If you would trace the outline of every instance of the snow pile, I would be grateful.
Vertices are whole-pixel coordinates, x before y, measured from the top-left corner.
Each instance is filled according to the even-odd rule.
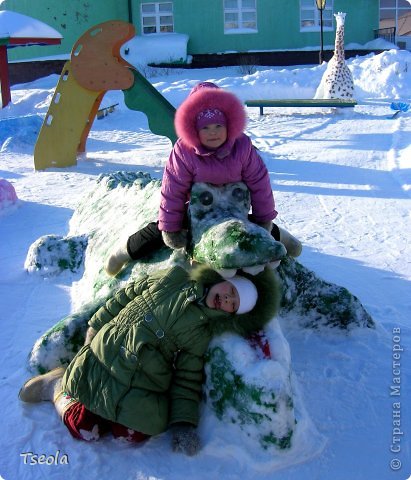
[[[12,11],[2,10],[4,11],[0,11],[0,38],[22,38],[39,39],[52,38],[61,39],[62,35],[58,31],[44,23],[34,18]]]
[[[36,138],[40,131],[43,120],[42,117],[36,114],[29,114],[29,115],[1,118],[0,116],[0,152],[21,151],[23,152],[28,151],[33,151],[33,138]]]
[[[151,63],[155,64],[166,63],[186,63],[188,59],[187,54],[187,46],[189,38],[187,34],[170,33],[165,34],[158,34],[142,35],[136,36],[127,42],[121,47],[120,51],[123,58],[137,68]]]
[[[214,70],[199,70],[198,79],[215,82],[218,86],[228,89],[239,96],[242,100],[261,99],[313,98],[328,64],[325,62],[321,65],[302,67],[272,67],[258,67],[255,73],[247,75],[239,75],[239,70],[234,67],[230,68],[222,68],[220,77],[213,75]],[[355,99],[360,102],[372,99],[398,100],[409,101],[411,97],[411,52],[403,50],[390,50],[377,55],[372,53],[363,57],[349,58],[346,62],[353,75],[355,90]],[[181,80],[183,72],[171,77],[171,82],[167,82],[162,79],[151,79],[154,85],[174,106],[178,106],[186,97],[197,80]]]
[[[400,49],[397,45],[386,40],[382,38],[377,38],[367,42],[363,45],[357,43],[351,42],[353,43],[346,43],[344,47],[346,51],[349,50],[383,50]]]
[[[393,49],[377,55],[372,54],[364,58],[357,58],[348,63],[355,79],[356,94],[356,98],[363,98],[365,96],[377,98],[398,99],[409,99],[409,93],[411,81],[411,52],[404,50],[395,50]]]

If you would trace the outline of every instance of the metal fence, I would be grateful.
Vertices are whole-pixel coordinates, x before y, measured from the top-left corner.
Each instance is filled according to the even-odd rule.
[[[395,44],[396,34],[396,27],[390,27],[386,28],[374,29],[374,37],[375,39],[380,38],[382,38],[387,41]]]

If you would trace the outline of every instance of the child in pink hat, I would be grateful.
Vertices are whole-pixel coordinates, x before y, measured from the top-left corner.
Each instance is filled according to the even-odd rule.
[[[201,82],[193,88],[188,97],[177,110],[174,121],[178,139],[170,155],[163,174],[158,222],[153,222],[128,238],[127,243],[114,251],[106,265],[106,271],[111,275],[116,275],[126,263],[132,259],[136,260],[164,245],[174,249],[185,248],[187,241],[186,209],[193,183],[203,182],[219,185],[236,182],[245,182],[250,192],[252,210],[250,220],[271,232],[275,239],[282,242],[285,246],[289,255],[297,257],[301,252],[301,243],[285,230],[272,223],[277,214],[268,171],[262,159],[244,131],[246,124],[246,113],[240,100],[233,94],[222,89],[210,82]]]

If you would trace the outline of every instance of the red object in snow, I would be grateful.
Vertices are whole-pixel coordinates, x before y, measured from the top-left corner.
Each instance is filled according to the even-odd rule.
[[[267,359],[271,359],[272,357],[269,342],[264,332],[265,331],[259,331],[252,334],[248,337],[248,340],[252,347],[261,351],[262,355],[263,358]]]
[[[1,97],[1,103],[0,108],[3,108],[9,104],[11,99],[7,50],[8,48],[33,45],[60,45],[62,37],[61,34],[49,26],[31,17],[14,12],[4,10],[0,12],[0,75]]]

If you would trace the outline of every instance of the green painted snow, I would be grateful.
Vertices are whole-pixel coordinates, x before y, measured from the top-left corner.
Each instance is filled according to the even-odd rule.
[[[250,208],[250,195],[245,183],[237,182],[217,187],[217,186],[205,183],[198,183],[193,185],[190,199],[189,214],[192,236],[191,255],[197,262],[207,264],[216,270],[240,268],[266,264],[285,257],[286,251],[283,245],[275,240],[266,230],[249,221],[248,216]]]
[[[290,448],[295,424],[294,407],[291,392],[284,388],[280,395],[276,395],[272,390],[268,389],[263,385],[257,385],[245,382],[243,376],[237,373],[233,365],[229,360],[225,351],[219,345],[210,349],[208,353],[208,359],[206,371],[209,376],[209,380],[206,384],[206,394],[218,418],[225,422],[239,424],[241,428],[251,424],[257,427],[260,444],[265,448],[273,445],[281,449]]]

